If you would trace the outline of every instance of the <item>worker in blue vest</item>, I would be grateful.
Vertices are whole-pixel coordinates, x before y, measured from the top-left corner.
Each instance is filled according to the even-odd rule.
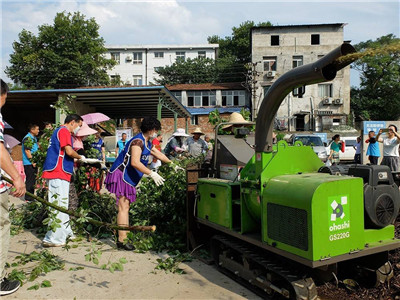
[[[72,133],[77,134],[82,124],[83,119],[78,114],[71,114],[66,117],[63,125],[55,129],[50,139],[45,162],[44,161],[42,178],[47,179],[48,191],[48,197],[49,201],[67,210],[69,202],[69,187],[74,166],[74,158],[86,163],[87,159],[73,150],[73,141],[71,135]],[[42,245],[45,247],[57,247],[64,246],[68,237],[75,238],[69,223],[69,215],[65,213],[58,211],[54,217],[60,221],[59,226],[54,232],[51,228],[45,235]]]
[[[39,133],[39,126],[35,124],[30,124],[28,127],[29,133],[22,139],[22,154],[23,160],[24,170],[26,177],[26,191],[34,194],[34,190],[36,179],[37,171],[36,164],[32,162],[32,155],[38,150],[38,146],[37,137]],[[25,201],[33,201],[33,198],[25,194]]]
[[[126,143],[127,134],[126,133],[122,133],[121,140],[118,141],[116,147],[116,157],[124,150]]]
[[[152,145],[152,139],[156,138],[159,130],[161,130],[161,122],[154,117],[145,117],[142,121],[140,128],[141,132],[128,141],[125,147],[113,164],[105,180],[105,185],[108,191],[116,195],[118,211],[117,222],[118,226],[129,226],[129,214],[130,204],[136,200],[136,187],[144,174],[148,175],[155,183],[157,186],[164,185],[164,179],[154,171],[151,171],[147,166],[151,157],[152,156],[160,160],[165,163],[173,163],[161,152]],[[134,250],[134,245],[125,242],[128,231],[118,230],[118,236],[117,247],[126,250]],[[183,170],[179,166],[172,164],[174,171]]]
[[[95,135],[95,139],[94,142],[92,142],[91,146],[98,151],[98,159],[103,161],[104,163],[105,161],[105,147],[103,139],[101,137],[101,132],[99,129]]]

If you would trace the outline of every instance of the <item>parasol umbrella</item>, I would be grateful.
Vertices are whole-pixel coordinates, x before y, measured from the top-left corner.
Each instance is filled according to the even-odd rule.
[[[90,113],[88,114],[82,115],[83,120],[88,124],[95,124],[101,122],[110,120],[111,119],[107,116],[101,113]]]
[[[6,134],[3,135],[4,139],[6,148],[12,149],[14,147],[19,144],[21,143],[17,140],[17,139],[10,135]]]
[[[83,121],[79,131],[77,132],[76,136],[82,137],[85,136],[92,135],[98,132],[97,131],[97,130],[90,128],[85,121]]]

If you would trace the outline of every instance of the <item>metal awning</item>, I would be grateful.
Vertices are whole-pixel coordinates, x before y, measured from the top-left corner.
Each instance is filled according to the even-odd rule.
[[[76,101],[94,108],[97,112],[101,112],[107,115],[111,118],[140,118],[146,116],[154,116],[160,118],[175,118],[179,117],[186,118],[192,117],[190,113],[171,93],[165,86],[142,86],[140,87],[102,87],[69,89],[35,90],[22,90],[12,91],[8,92],[7,107],[18,107],[21,109],[27,109],[31,106],[45,105],[46,106],[55,103],[60,96],[67,95],[74,96]]]

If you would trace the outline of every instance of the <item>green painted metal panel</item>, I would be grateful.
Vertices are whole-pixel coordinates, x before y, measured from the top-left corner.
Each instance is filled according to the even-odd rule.
[[[363,180],[360,178],[355,178],[344,176],[330,176],[332,179],[319,186],[314,195],[312,205],[313,256],[312,259],[317,260],[349,253],[363,249],[365,244],[364,227],[364,211],[363,188]],[[314,174],[318,176],[321,174]]]
[[[177,128],[178,114],[179,113],[174,112],[174,132],[176,132]]]
[[[343,254],[362,249],[364,246],[363,187],[362,179],[343,176],[335,176],[319,173],[308,173],[302,174],[277,176],[271,179],[264,190],[263,199],[263,217],[267,222],[263,222],[263,240],[269,244],[273,244],[278,248],[314,261]],[[274,217],[268,214],[268,209],[272,208],[271,204],[279,205],[278,207],[282,212],[282,218],[278,229],[267,228],[277,225],[268,221],[268,217]],[[334,208],[337,209],[338,204],[341,210],[335,210],[335,220],[333,216]],[[302,235],[307,241],[302,240],[298,235]],[[271,238],[268,234],[274,234],[275,238]],[[305,216],[304,220],[300,216]],[[277,234],[275,230],[280,230]]]
[[[197,199],[197,216],[202,219],[204,219],[219,225],[232,229],[232,185],[237,185],[240,183],[234,183],[228,180],[218,179],[199,179],[198,184],[197,191],[199,195]]]
[[[393,225],[390,225],[380,229],[366,229],[365,232],[365,243],[373,245],[375,243],[379,243],[379,241],[391,240],[394,236],[395,229]]]
[[[161,123],[162,117],[162,98],[159,94],[159,101],[157,105],[157,118]]]
[[[241,172],[241,185],[242,189],[248,187],[253,183],[253,187],[255,188],[254,183],[258,182],[258,188],[263,195],[264,186],[265,187],[270,179],[276,176],[287,174],[292,174],[316,172],[323,164],[317,156],[310,146],[289,146],[285,141],[281,141],[276,145],[274,145],[274,152],[268,153],[256,153]],[[246,197],[246,203],[251,215],[254,216],[258,221],[261,215],[261,207],[260,202],[254,201],[253,197]]]

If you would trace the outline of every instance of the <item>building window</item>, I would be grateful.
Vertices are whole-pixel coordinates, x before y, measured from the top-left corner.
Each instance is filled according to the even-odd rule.
[[[142,52],[133,52],[133,64],[141,64],[143,63],[142,56]]]
[[[198,51],[198,58],[206,58],[206,51]]]
[[[174,97],[180,102],[182,102],[182,92],[180,91],[174,91],[170,93],[175,96]]]
[[[276,65],[277,59],[276,55],[275,57],[270,56],[272,57],[263,57],[264,71],[276,71]]]
[[[185,52],[176,52],[176,61],[181,60],[183,60],[184,62],[185,58]]]
[[[279,35],[271,35],[271,46],[279,46]]]
[[[320,43],[320,35],[318,34],[312,34],[311,37],[311,45],[319,45]]]
[[[222,96],[222,106],[245,106],[246,104],[245,91],[223,91],[221,92]]]
[[[157,58],[164,58],[164,52],[154,52],[154,57]]]
[[[162,66],[158,67],[154,67],[154,71],[157,72],[158,72],[164,69],[164,67],[160,67]]]
[[[202,107],[207,106],[215,106],[216,104],[216,92],[214,91],[198,91],[194,92],[192,90],[191,92],[187,92],[188,100],[188,106]]]
[[[341,119],[339,118],[333,118],[333,122],[332,125],[335,126],[339,126],[341,122]],[[346,142],[346,147],[347,145],[347,140]]]
[[[111,59],[117,62],[117,64],[120,64],[120,52],[112,52],[110,53],[111,55]]]
[[[187,106],[193,107],[194,105],[194,97],[192,96],[188,96],[188,99]]]
[[[303,96],[305,92],[305,86],[301,86],[303,87],[295,88],[292,93],[294,97],[303,98]]]
[[[295,68],[303,65],[303,56],[293,56],[293,60],[292,67]]]
[[[327,97],[331,97],[333,96],[332,89],[333,91],[333,87],[332,84],[319,84],[318,87],[319,93],[319,97],[323,98]]]
[[[138,86],[142,85],[142,75],[133,75],[133,84],[134,86]]]
[[[199,124],[198,119],[198,115],[195,115],[191,117],[191,125],[198,125]]]

